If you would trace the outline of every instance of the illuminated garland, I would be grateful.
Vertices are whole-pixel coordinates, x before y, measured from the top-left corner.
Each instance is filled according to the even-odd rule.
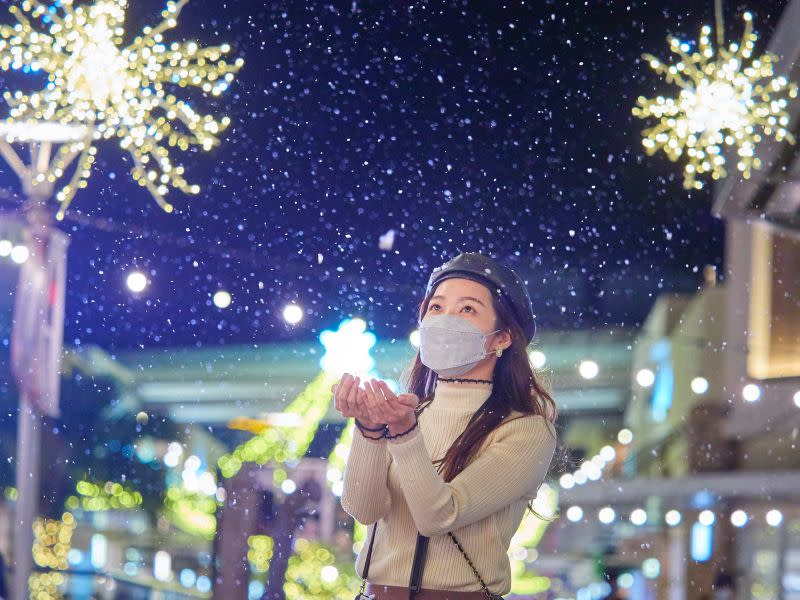
[[[162,34],[176,26],[179,13],[189,0],[169,1],[162,13],[162,21],[154,27],[148,27],[127,46],[122,47],[127,0],[98,0],[90,5],[73,6],[73,0],[60,0],[48,5],[37,0],[23,0],[19,6],[13,5],[9,9],[18,24],[0,26],[0,68],[46,72],[49,81],[44,90],[30,94],[5,92],[4,97],[11,107],[10,119],[23,125],[32,121],[45,121],[90,127],[88,139],[62,144],[48,171],[33,183],[56,182],[74,157],[79,156],[74,176],[56,195],[61,204],[57,218],[62,218],[77,189],[85,187],[96,152],[93,145],[97,140],[117,138],[121,148],[129,152],[133,160],[132,175],[140,185],[146,187],[160,206],[169,213],[173,208],[164,198],[172,187],[190,195],[198,193],[200,187],[188,183],[184,176],[184,167],[173,162],[168,147],[185,151],[192,147],[208,150],[220,142],[219,135],[231,123],[227,117],[217,120],[209,115],[200,115],[188,103],[167,90],[194,87],[215,97],[226,90],[243,64],[242,58],[228,63],[222,57],[230,52],[230,46],[200,47],[196,42],[166,43]]]
[[[65,570],[68,566],[67,557],[71,544],[72,535],[76,527],[75,517],[69,512],[65,512],[60,520],[37,518],[33,523],[34,541],[32,550],[34,560],[38,566],[60,570]]]
[[[685,189],[699,189],[704,186],[696,177],[709,172],[714,180],[727,175],[723,146],[735,147],[737,155],[737,169],[748,179],[753,168],[761,168],[760,160],[755,155],[755,146],[765,136],[772,136],[778,141],[795,141],[789,130],[788,99],[797,97],[797,86],[783,77],[774,77],[773,65],[777,58],[768,53],[757,59],[751,59],[757,36],[754,32],[751,13],[744,13],[745,30],[741,43],[725,47],[720,33],[719,47],[716,54],[709,40],[711,28],[707,25],[702,28],[698,48],[692,53],[690,44],[669,37],[670,50],[681,58],[676,64],[666,64],[651,54],[643,55],[653,70],[679,89],[677,98],[658,97],[651,99],[639,96],[633,115],[643,119],[655,117],[658,123],[642,132],[643,144],[648,156],[662,150],[672,162],[685,158],[684,182]]]
[[[238,473],[244,463],[253,462],[261,465],[271,462],[283,463],[300,460],[305,454],[315,435],[321,420],[328,411],[331,399],[330,387],[335,380],[332,376],[323,372],[315,378],[299,396],[286,407],[285,413],[299,415],[302,419],[302,424],[291,426],[275,426],[264,431],[241,444],[231,453],[220,457],[218,464],[223,476],[229,478]]]
[[[299,537],[295,543],[295,553],[289,559],[284,587],[287,600],[311,600],[323,597],[338,600],[352,600],[354,591],[358,589],[360,581],[356,574],[352,560],[348,560],[345,564],[336,564],[336,555],[325,545]]]
[[[165,495],[164,506],[164,513],[168,520],[181,530],[208,540],[213,540],[217,526],[216,513],[218,502],[214,496],[209,496],[199,492],[189,491],[182,487],[169,487]]]
[[[265,573],[268,571],[270,562],[273,556],[274,548],[274,541],[271,537],[264,535],[252,535],[248,537],[248,547],[247,558],[254,572],[259,573]]]
[[[76,485],[77,496],[73,494],[66,499],[66,507],[71,510],[81,509],[87,511],[124,510],[136,508],[142,504],[142,495],[133,489],[111,481],[101,484],[92,483],[88,481],[79,481]]]

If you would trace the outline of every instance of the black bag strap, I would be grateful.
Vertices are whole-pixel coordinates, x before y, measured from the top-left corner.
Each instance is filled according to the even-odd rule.
[[[409,586],[409,600],[413,600],[415,595],[421,590],[422,573],[427,552],[429,538],[418,533],[416,546],[413,560]]]
[[[372,534],[365,562],[364,571],[360,590],[360,594],[364,594],[366,586],[367,580],[373,548],[377,526],[378,522],[376,521],[373,527]]]

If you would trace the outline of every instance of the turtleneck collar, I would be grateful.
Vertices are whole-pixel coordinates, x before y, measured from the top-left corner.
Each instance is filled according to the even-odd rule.
[[[436,387],[433,400],[430,406],[434,408],[449,410],[462,410],[470,412],[476,411],[488,398],[492,390],[492,386],[487,384],[477,383],[455,383],[438,381]]]

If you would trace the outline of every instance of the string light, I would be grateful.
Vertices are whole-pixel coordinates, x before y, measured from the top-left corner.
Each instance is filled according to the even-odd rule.
[[[32,550],[34,560],[38,566],[52,569],[65,570],[68,565],[67,557],[71,544],[72,536],[76,526],[75,517],[69,512],[64,512],[60,520],[41,518],[36,519],[33,524],[34,542]]]
[[[709,39],[711,26],[703,26],[697,50],[692,53],[690,44],[673,37],[668,39],[671,51],[681,58],[676,64],[666,64],[651,54],[643,55],[653,70],[680,89],[677,99],[661,96],[651,99],[639,96],[633,115],[643,119],[654,117],[659,123],[642,131],[643,143],[648,156],[662,150],[672,162],[685,158],[683,185],[687,189],[700,189],[704,185],[696,177],[709,173],[714,180],[727,175],[723,146],[735,147],[737,156],[736,166],[744,178],[749,178],[752,170],[760,168],[761,164],[753,149],[763,136],[772,136],[778,141],[796,142],[788,128],[787,98],[797,97],[797,86],[783,77],[774,77],[773,65],[777,58],[769,53],[755,59],[751,58],[757,37],[753,32],[752,14],[744,13],[745,30],[740,44],[732,43],[726,48],[720,37],[716,54]]]
[[[71,510],[81,509],[87,511],[128,510],[141,506],[143,499],[140,492],[116,482],[108,481],[104,483],[95,483],[81,479],[76,485],[77,495],[72,495],[67,498],[66,503],[67,508]]]
[[[34,184],[53,183],[62,176],[73,158],[78,157],[77,167],[71,178],[56,195],[61,204],[57,217],[61,220],[76,191],[86,185],[96,153],[95,142],[116,137],[121,148],[129,152],[133,160],[132,175],[139,184],[147,189],[166,212],[173,211],[165,197],[172,187],[188,194],[197,194],[200,187],[188,183],[184,176],[184,167],[173,162],[170,149],[185,151],[192,147],[208,150],[220,143],[219,135],[230,123],[228,116],[220,119],[198,113],[186,102],[167,90],[193,87],[215,97],[226,90],[243,64],[241,57],[230,62],[222,58],[231,52],[228,45],[201,47],[195,41],[166,44],[163,33],[176,26],[179,13],[189,0],[169,1],[161,14],[163,20],[154,27],[148,27],[127,46],[122,47],[127,0],[99,0],[89,5],[73,6],[73,0],[62,0],[48,7],[37,0],[23,0],[19,6],[13,5],[9,9],[18,24],[0,26],[0,68],[46,73],[49,81],[43,90],[35,93],[7,92],[3,95],[11,107],[10,122],[26,126],[42,121],[87,126],[87,138],[62,143],[48,170],[38,176]]]

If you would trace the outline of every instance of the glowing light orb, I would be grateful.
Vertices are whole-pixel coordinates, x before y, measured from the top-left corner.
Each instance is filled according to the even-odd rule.
[[[580,521],[583,517],[584,513],[582,509],[578,506],[572,506],[568,508],[566,513],[567,519],[572,522],[576,522]]]
[[[698,517],[698,521],[704,526],[708,526],[712,525],[715,521],[715,516],[712,510],[705,510],[700,513]]]
[[[638,384],[642,387],[649,387],[653,384],[655,380],[655,376],[652,370],[644,368],[638,371],[636,378]]]
[[[647,520],[647,514],[645,510],[640,508],[631,511],[630,518],[631,523],[637,526],[641,526],[645,524]]]
[[[617,438],[620,444],[624,445],[628,445],[632,442],[633,438],[633,433],[628,429],[623,429],[619,431]]]
[[[532,366],[537,369],[540,369],[544,367],[546,363],[546,355],[542,351],[534,350],[529,353],[529,359]]]
[[[687,189],[701,189],[704,183],[696,178],[709,173],[714,180],[727,175],[724,147],[736,149],[736,167],[744,178],[749,178],[753,169],[761,168],[760,160],[755,156],[754,147],[766,136],[795,143],[795,139],[789,130],[788,98],[797,97],[797,86],[783,77],[774,77],[773,63],[778,59],[769,53],[752,59],[757,35],[753,33],[752,14],[744,13],[745,29],[741,42],[714,49],[709,39],[712,27],[704,26],[696,50],[692,52],[690,44],[669,37],[670,50],[681,59],[674,64],[666,64],[651,54],[643,55],[653,70],[678,88],[677,97],[638,98],[632,114],[643,119],[655,118],[658,123],[642,132],[644,148],[649,156],[661,150],[672,161],[685,160],[683,185]]]
[[[147,278],[142,272],[138,271],[134,271],[129,273],[126,279],[126,285],[132,292],[136,293],[140,293],[146,288],[147,284]]]
[[[769,525],[773,527],[778,527],[783,520],[783,516],[781,512],[776,509],[771,509],[766,515],[766,520]]]
[[[692,379],[690,384],[692,391],[696,394],[703,394],[707,391],[709,386],[708,382],[705,378],[701,377],[696,377]]]
[[[759,386],[755,384],[748,384],[743,387],[742,394],[744,399],[748,402],[753,402],[758,401],[761,395],[761,391]]]
[[[591,360],[585,360],[580,363],[579,368],[579,372],[582,377],[586,379],[593,379],[598,375],[599,371],[599,367],[597,363]]]
[[[609,524],[613,523],[616,517],[616,514],[612,507],[603,507],[598,513],[598,518],[602,524]]]
[[[213,298],[213,302],[216,307],[223,309],[227,308],[232,304],[232,298],[230,293],[224,290],[219,290],[214,294]]]
[[[303,317],[303,311],[301,307],[295,304],[289,304],[284,307],[283,313],[283,317],[286,322],[292,325],[295,325],[301,321]]]
[[[200,188],[184,178],[184,167],[173,162],[171,148],[185,151],[192,147],[209,150],[220,142],[218,135],[231,123],[227,117],[217,120],[211,116],[200,114],[172,91],[194,87],[211,96],[217,96],[226,90],[243,64],[242,58],[227,63],[222,57],[230,52],[230,46],[201,47],[195,41],[166,43],[163,33],[177,26],[178,15],[189,0],[168,1],[158,25],[146,28],[127,46],[122,47],[127,0],[97,0],[93,3],[74,6],[73,0],[61,0],[50,7],[35,0],[26,0],[9,8],[18,24],[0,26],[0,68],[46,73],[48,82],[44,89],[36,93],[6,92],[3,97],[11,107],[10,122],[24,127],[37,122],[57,126],[84,125],[83,136],[62,143],[49,169],[33,183],[54,182],[61,177],[74,156],[79,156],[75,173],[56,195],[61,205],[57,216],[60,220],[77,190],[85,186],[96,152],[94,145],[99,140],[116,138],[121,148],[129,152],[133,160],[132,175],[137,182],[148,190],[160,206],[169,213],[173,208],[164,198],[173,187],[187,194],[197,194]]]
[[[21,264],[25,263],[28,259],[30,255],[30,251],[26,246],[22,245],[18,245],[12,247],[10,254],[12,261],[17,264]]]
[[[735,510],[732,514],[731,512],[730,520],[733,525],[738,528],[744,527],[748,521],[748,517],[744,510]]]

